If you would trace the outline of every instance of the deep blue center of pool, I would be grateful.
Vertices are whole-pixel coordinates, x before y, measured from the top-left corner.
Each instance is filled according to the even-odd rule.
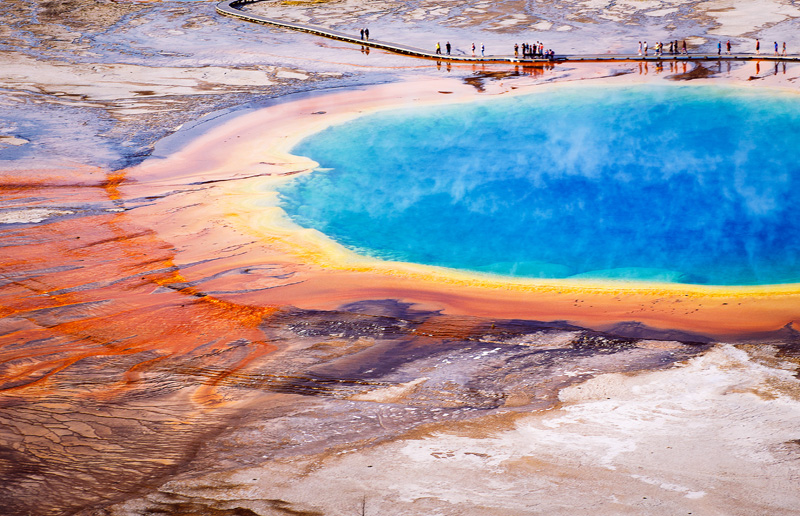
[[[289,182],[280,188],[282,208],[300,225],[316,229],[359,253],[385,259],[534,278],[609,278],[701,284],[738,285],[791,283],[800,281],[800,99],[792,94],[717,87],[640,86],[620,88],[581,87],[549,89],[530,95],[455,105],[412,107],[369,115],[325,130],[302,141],[292,151],[318,161],[320,169]]]

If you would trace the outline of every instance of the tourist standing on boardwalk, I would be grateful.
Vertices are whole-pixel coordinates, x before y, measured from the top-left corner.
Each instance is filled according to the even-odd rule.
[[[688,54],[686,43],[685,39],[684,41],[683,39],[682,46],[682,53],[684,54]]]
[[[366,40],[369,40],[369,30],[370,29],[366,28],[364,30],[364,35]]]
[[[720,42],[718,42],[718,55],[722,55],[721,54],[722,43]]]
[[[782,50],[782,55],[785,56],[786,54],[786,43],[784,40]]]
[[[441,47],[439,42],[438,41],[436,45],[436,49],[435,53],[438,55],[442,54],[441,53]]]
[[[648,45],[646,41],[644,41],[643,48],[643,55],[646,57],[648,54]]]
[[[363,40],[364,40],[364,31],[363,27],[360,31],[360,39]]]
[[[485,55],[484,50],[485,52],[485,47],[483,43],[481,45],[481,56],[483,57]]]
[[[638,44],[638,55],[641,56],[642,56],[642,51],[643,47],[642,45],[642,41],[639,41]]]
[[[729,56],[731,53],[731,44],[730,40],[727,40],[726,45],[726,52]]]
[[[446,44],[446,53],[448,56],[451,55],[451,45],[449,41],[447,41]]]
[[[514,48],[514,53],[515,57],[518,57],[519,55],[519,45],[515,43]],[[523,52],[524,50],[524,43],[523,45]]]
[[[779,55],[778,48],[778,44],[776,40],[774,43],[775,54],[776,56]]]
[[[472,56],[475,57],[475,47],[476,49],[474,42],[472,44]]]
[[[760,41],[758,38],[756,41],[756,54],[759,55],[760,55]]]

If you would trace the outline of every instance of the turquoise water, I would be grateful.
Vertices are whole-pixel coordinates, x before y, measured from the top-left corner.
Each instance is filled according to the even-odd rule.
[[[366,116],[305,138],[292,152],[318,161],[321,169],[285,184],[280,191],[282,208],[300,225],[317,229],[356,252],[379,258],[532,278],[564,278],[577,277],[726,285],[780,284],[800,281],[800,100],[794,95],[716,87],[640,86],[621,88],[557,88],[530,95],[464,104],[401,109]]]

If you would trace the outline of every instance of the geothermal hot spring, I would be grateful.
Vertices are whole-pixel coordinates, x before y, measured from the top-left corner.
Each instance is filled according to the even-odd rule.
[[[318,230],[354,252],[383,259],[528,278],[578,278],[720,285],[756,285],[800,282],[800,114],[800,97],[791,93],[727,87],[652,86],[543,88],[537,93],[458,104],[409,107],[370,114],[311,135],[299,143],[291,152],[314,159],[320,167],[312,173],[296,177],[280,187],[282,209],[299,225]]]

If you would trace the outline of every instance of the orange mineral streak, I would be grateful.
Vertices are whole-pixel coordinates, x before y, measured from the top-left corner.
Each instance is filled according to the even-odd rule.
[[[479,88],[458,80],[419,81],[370,87],[367,91],[343,92],[295,100],[244,115],[211,130],[168,159],[148,161],[127,173],[139,184],[167,188],[179,181],[211,185],[208,190],[190,195],[203,209],[183,209],[178,217],[199,217],[214,221],[213,229],[205,228],[232,245],[248,246],[248,251],[236,259],[239,264],[278,263],[292,270],[292,281],[275,289],[257,293],[242,291],[234,295],[237,301],[248,303],[264,302],[313,309],[336,309],[342,305],[367,299],[397,299],[454,315],[570,321],[580,325],[603,328],[625,321],[637,321],[657,328],[686,330],[729,340],[748,333],[776,330],[788,324],[800,325],[800,285],[753,287],[714,287],[645,283],[609,283],[566,281],[529,281],[468,274],[410,264],[384,262],[355,255],[316,232],[300,228],[287,219],[277,204],[273,186],[291,174],[311,172],[317,164],[288,152],[297,141],[324,128],[376,110],[407,106],[481,100],[494,96],[525,93],[534,88],[557,88],[561,85],[535,85],[529,77],[515,82],[493,81]],[[208,239],[191,243],[174,231],[179,222],[160,220],[153,223],[162,237],[190,253]],[[588,80],[589,86],[631,82],[631,78],[605,78],[600,82]],[[586,79],[597,74],[596,68],[580,68],[575,78]]]
[[[121,197],[119,190],[119,186],[126,180],[124,172],[119,172],[115,173],[108,174],[106,180],[102,184],[106,191],[109,197],[112,201],[119,200]]]
[[[52,189],[69,188],[87,186],[104,187],[106,171],[94,166],[79,164],[66,165],[62,168],[43,168],[19,170],[10,168],[14,162],[8,162],[0,165],[0,190],[4,196],[9,195],[18,198],[27,198],[27,190],[41,188]]]
[[[216,299],[187,284],[175,262],[175,248],[159,238],[155,230],[138,225],[128,213],[102,212],[70,218],[58,218],[48,223],[1,230],[6,244],[0,264],[4,281],[0,289],[0,313],[4,318],[4,331],[0,339],[0,391],[18,396],[39,396],[55,390],[71,390],[70,383],[101,366],[97,364],[127,357],[128,369],[116,368],[113,378],[104,376],[101,387],[75,389],[75,395],[107,400],[136,388],[142,377],[179,359],[213,365],[214,375],[200,379],[195,400],[207,403],[218,402],[214,387],[222,379],[276,348],[265,340],[259,326],[275,309],[269,306],[249,306]],[[125,176],[111,174],[103,183],[84,186],[30,185],[16,189],[4,188],[3,197],[29,197],[90,205],[121,199],[118,188]],[[218,359],[236,342],[239,354],[246,348],[247,355]]]

